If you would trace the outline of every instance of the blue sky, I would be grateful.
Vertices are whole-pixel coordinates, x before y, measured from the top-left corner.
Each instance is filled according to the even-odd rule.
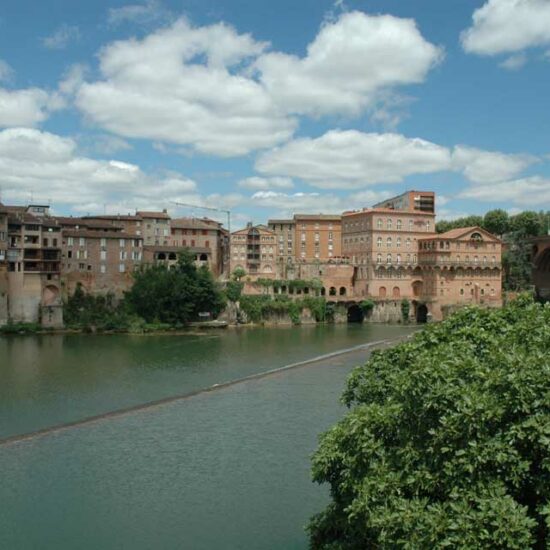
[[[500,207],[510,210],[550,208],[550,2],[546,0],[300,0],[197,0],[128,2],[4,0],[0,6],[0,189],[3,203],[50,202],[57,213],[128,212],[138,209],[169,208],[174,215],[208,212],[175,207],[174,202],[232,209],[235,225],[303,212],[336,212],[365,206],[410,188],[434,190],[439,194],[439,216],[449,218]]]

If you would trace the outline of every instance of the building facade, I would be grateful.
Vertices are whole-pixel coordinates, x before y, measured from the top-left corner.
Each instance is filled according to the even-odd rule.
[[[301,261],[316,260],[320,262],[325,262],[342,255],[341,244],[341,216],[337,215],[309,214],[298,214],[294,215],[295,233],[294,241],[295,245],[295,261]]]
[[[277,278],[278,252],[276,234],[265,225],[259,225],[253,226],[250,222],[246,228],[236,231],[231,234],[231,251],[230,270],[231,274],[236,268],[243,269],[246,273],[248,278],[254,281],[259,278]]]
[[[283,278],[287,266],[291,265],[294,263],[296,255],[295,242],[295,229],[296,225],[294,219],[270,219],[268,222],[268,228],[275,233],[277,246],[278,260],[278,270]]]

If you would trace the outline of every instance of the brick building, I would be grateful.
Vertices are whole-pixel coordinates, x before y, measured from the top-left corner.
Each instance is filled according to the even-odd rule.
[[[62,312],[60,279],[61,265],[61,228],[57,222],[49,216],[49,207],[42,205],[30,205],[26,207],[4,207],[4,217],[7,212],[7,245],[5,254],[7,267],[7,285],[4,277],[4,291],[7,298],[7,311],[9,319],[18,322],[40,322],[45,326],[55,327],[62,325]]]
[[[136,216],[142,220],[141,229],[141,234],[144,246],[157,245],[169,246],[171,233],[170,232],[170,221],[171,219],[166,209],[161,212],[137,211]]]
[[[233,272],[236,268],[240,268],[244,269],[249,277],[253,280],[260,278],[277,278],[278,250],[277,246],[276,233],[264,225],[259,225],[253,226],[250,222],[246,228],[231,233],[231,241],[230,272]]]
[[[295,230],[295,257],[296,261],[318,260],[324,262],[336,257],[340,257],[342,253],[341,248],[341,215],[309,214],[297,214],[294,216]]]
[[[295,229],[296,225],[294,219],[270,219],[268,222],[268,228],[275,233],[276,237],[279,271],[284,272],[285,266],[294,263],[296,255],[295,244]]]

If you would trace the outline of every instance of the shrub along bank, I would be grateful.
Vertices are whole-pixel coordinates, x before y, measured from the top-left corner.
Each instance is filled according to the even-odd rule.
[[[326,510],[313,518],[309,527],[312,548],[335,549],[378,548],[428,549],[437,548],[515,549],[550,548],[550,305],[534,304],[530,298],[522,298],[500,310],[469,307],[457,312],[444,322],[428,326],[408,342],[386,351],[374,352],[366,365],[353,371],[342,399],[351,411],[323,437],[313,460],[313,476],[317,482],[330,484],[332,501]]]

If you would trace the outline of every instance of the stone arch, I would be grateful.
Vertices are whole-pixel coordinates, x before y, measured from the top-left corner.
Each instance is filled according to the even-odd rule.
[[[176,253],[173,252],[169,254],[168,257],[169,260],[176,260],[177,258],[177,257]]]
[[[385,298],[387,294],[387,290],[385,286],[381,286],[379,289],[379,297],[384,298]]]
[[[364,313],[361,307],[357,304],[350,304],[347,310],[347,319],[348,323],[362,323],[364,319]]]
[[[159,261],[163,261],[166,260],[166,254],[164,252],[160,252],[159,254],[158,252],[157,258]]]
[[[416,321],[419,323],[426,323],[428,319],[428,308],[426,304],[424,304],[420,303],[416,305]]]
[[[329,295],[332,296],[336,296],[337,292],[336,293],[336,288],[334,287],[330,287],[329,291]]]
[[[202,261],[207,261],[208,259],[208,258],[207,254],[203,253],[204,254],[200,254],[199,260]]]
[[[395,298],[400,298],[400,289],[398,286],[394,286],[392,290],[392,297]]]
[[[412,290],[413,296],[417,297],[422,295],[423,287],[423,281],[419,280],[417,280],[412,282]]]
[[[346,294],[346,288],[342,286],[342,287],[339,288],[339,295],[341,296],[345,296]]]

